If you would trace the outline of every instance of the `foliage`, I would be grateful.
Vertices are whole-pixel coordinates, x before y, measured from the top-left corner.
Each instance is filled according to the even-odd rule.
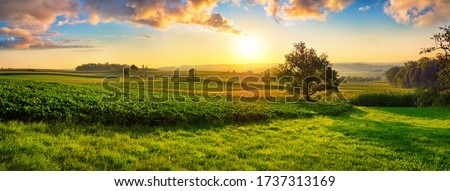
[[[331,65],[328,60],[328,56],[324,54],[318,55],[315,49],[311,48],[307,48],[305,42],[301,42],[297,43],[294,43],[294,50],[291,52],[285,55],[285,63],[279,65],[280,71],[280,76],[284,76],[293,77],[292,83],[286,88],[290,93],[297,94],[303,93],[307,96],[306,99],[310,101],[310,84],[321,84],[334,85],[332,84],[337,78],[337,73],[335,70],[331,70]],[[300,88],[301,86],[302,92],[299,91],[295,88]]]
[[[424,57],[416,61],[410,61],[406,63],[404,67],[394,67],[386,72],[386,76],[390,84],[396,87],[409,88],[418,88],[432,86],[437,85],[438,81],[438,75],[440,71],[444,68],[444,64],[437,59],[428,58]]]
[[[355,97],[350,100],[353,105],[360,106],[365,106],[386,107],[415,107],[417,106],[418,94],[414,93],[402,93],[398,92],[396,93],[393,92],[389,93],[364,93],[360,95]],[[427,105],[420,105],[423,106],[429,106]]]
[[[449,56],[450,48],[450,26],[443,26],[445,27],[440,27],[438,28],[442,31],[438,33],[433,35],[433,36],[431,39],[435,41],[436,45],[435,47],[427,48],[422,49],[421,54],[424,53],[429,53],[433,52],[437,50],[443,50],[444,52],[444,56],[447,57]]]
[[[394,80],[397,74],[402,68],[403,67],[400,67],[396,66],[391,68],[386,72],[386,76],[389,83],[394,85],[394,87],[397,82],[395,81]]]
[[[111,63],[105,62],[107,63],[93,63],[83,64],[79,66],[76,67],[76,71],[117,71],[122,71],[124,66],[127,66],[124,64],[119,64]]]
[[[445,87],[450,87],[450,57],[448,56],[446,57],[442,56],[438,56],[438,59],[441,64],[443,67],[438,73],[439,85]]]
[[[417,101],[418,106],[430,106],[434,105],[435,106],[450,106],[450,89],[445,89],[445,90],[439,87],[434,86],[430,86],[432,87],[421,88],[417,90],[418,94],[418,103]]]
[[[422,49],[421,54],[424,53],[428,53],[440,50],[444,51],[444,54],[440,53],[437,54],[436,58],[442,67],[439,69],[438,76],[438,85],[450,88],[450,34],[450,26],[443,26],[445,27],[440,27],[438,28],[442,31],[434,35],[431,39],[435,41],[436,45],[435,47],[427,48]]]
[[[224,101],[208,102],[206,100],[181,102],[175,100],[163,102],[140,101],[137,97],[132,95],[128,102],[121,101],[109,102],[102,101],[103,96],[110,96],[107,92],[101,89],[87,86],[19,80],[0,79],[0,120],[15,120],[31,122],[42,121],[57,123],[64,122],[70,123],[116,125],[132,125],[137,124],[145,126],[152,126],[186,124],[200,124],[209,123],[214,124],[239,123],[279,118],[293,118],[303,116],[338,114],[350,110],[351,106],[347,105],[320,103],[316,104],[300,103],[291,104],[258,102],[254,103],[228,102]]]
[[[130,66],[130,69],[135,72],[139,70],[139,68],[135,65],[134,64]]]

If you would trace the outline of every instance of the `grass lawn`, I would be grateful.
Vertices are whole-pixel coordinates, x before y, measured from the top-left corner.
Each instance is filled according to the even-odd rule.
[[[338,116],[326,116],[320,115],[295,119],[282,119],[237,125],[209,126],[205,125],[149,128],[139,126],[123,127],[116,127],[96,125],[82,126],[73,124],[65,125],[50,125],[43,123],[0,122],[0,170],[450,170],[450,108],[373,108],[357,107],[350,111]]]

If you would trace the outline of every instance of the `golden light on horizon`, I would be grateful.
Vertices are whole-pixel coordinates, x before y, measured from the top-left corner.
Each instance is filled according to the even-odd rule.
[[[254,35],[246,35],[239,37],[236,41],[236,45],[235,50],[237,54],[238,54],[240,58],[246,61],[256,61],[261,59],[262,57],[263,44],[262,41],[258,36]]]

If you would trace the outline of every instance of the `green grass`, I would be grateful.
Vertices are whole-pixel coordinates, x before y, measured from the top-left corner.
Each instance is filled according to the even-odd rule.
[[[341,116],[321,116],[284,120],[276,120],[238,125],[194,125],[185,125],[170,127],[147,128],[138,126],[64,125],[51,125],[39,123],[5,122],[0,124],[0,170],[7,170],[450,170],[450,118],[450,108],[369,108],[359,107]]]

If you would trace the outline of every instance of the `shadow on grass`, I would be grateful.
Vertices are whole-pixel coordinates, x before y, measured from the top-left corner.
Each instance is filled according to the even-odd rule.
[[[390,121],[385,121],[381,122],[370,119],[364,116],[365,112],[355,108],[355,110],[351,112],[335,118],[336,120],[343,121],[332,126],[328,126],[327,129],[340,133],[353,139],[355,139],[374,145],[388,148],[398,153],[405,158],[414,158],[421,161],[422,166],[415,166],[410,170],[422,170],[426,169],[441,170],[450,170],[450,129],[446,128],[426,128],[415,126],[411,124],[400,122],[396,122],[394,118]],[[349,124],[353,124],[355,126],[349,126]]]
[[[203,124],[194,124],[176,125],[154,126],[130,125],[131,126],[119,125],[88,124],[81,125],[70,123],[63,123],[51,124],[43,122],[38,123],[32,122],[24,122],[16,121],[2,122],[8,125],[17,123],[21,123],[27,125],[31,125],[44,126],[44,128],[30,128],[26,130],[31,131],[38,132],[58,136],[56,135],[67,134],[73,132],[92,135],[99,134],[109,134],[113,135],[115,133],[128,134],[135,138],[146,135],[151,134],[158,134],[161,132],[171,132],[184,131],[192,133],[196,133],[207,130],[218,131],[223,129],[227,127],[236,127],[248,125],[266,125],[270,124],[273,120],[269,119],[267,120],[263,120],[250,122],[234,123],[211,124],[207,123]],[[314,116],[305,116],[304,118],[310,118]],[[0,140],[3,138],[0,136]]]

